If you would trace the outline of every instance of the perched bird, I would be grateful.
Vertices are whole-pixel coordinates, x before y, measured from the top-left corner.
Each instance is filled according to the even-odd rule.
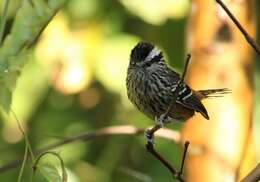
[[[166,65],[162,52],[152,44],[147,42],[140,42],[131,50],[130,63],[128,67],[126,82],[128,98],[139,110],[150,118],[155,119],[156,123],[163,124],[173,120],[180,121],[185,121],[194,115],[195,112],[199,112],[205,119],[209,119],[208,113],[205,107],[201,102],[202,99],[219,96],[230,91],[227,89],[220,89],[200,90],[196,91],[191,88],[185,83],[180,83],[181,88],[177,94],[176,102],[172,104],[171,102],[175,91],[180,81],[180,75]],[[163,121],[159,118],[167,111],[169,111],[166,117]]]

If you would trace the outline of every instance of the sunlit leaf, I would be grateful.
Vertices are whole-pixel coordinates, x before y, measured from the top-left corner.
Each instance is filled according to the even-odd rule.
[[[2,46],[0,48],[0,85],[1,83],[0,92],[1,93],[0,102],[1,106],[3,107],[5,111],[9,111],[11,100],[11,94],[15,86],[16,81],[19,75],[21,69],[26,62],[27,61],[20,61],[23,59],[19,59],[23,51],[31,46],[38,37],[42,31],[52,18],[62,4],[64,0],[50,0],[46,1],[40,0],[23,1],[21,8],[19,9],[17,13],[10,33],[5,39]]]
[[[68,8],[72,15],[77,18],[90,18],[97,13],[98,13],[98,9],[101,1],[95,0],[74,0],[72,1],[68,1]]]
[[[36,61],[35,61],[33,56],[29,55],[30,56],[26,56],[28,62],[27,63],[23,69],[21,76],[20,76],[13,93],[12,103],[11,106],[14,111],[21,121],[26,122],[32,115],[42,101],[48,89],[49,84],[48,79],[47,72],[42,65],[41,65]],[[11,118],[6,122],[9,123],[12,121],[12,118]]]
[[[159,1],[155,0],[120,0],[120,1],[129,11],[138,16],[149,23],[157,25],[163,24],[168,18],[182,18],[186,16],[189,10],[189,1],[187,0],[163,0]]]
[[[50,73],[50,78],[53,84],[54,88],[61,92],[66,94],[70,94],[77,93],[88,87],[92,79],[93,72],[93,68],[92,68],[95,63],[95,58],[97,52],[96,45],[98,45],[102,37],[102,27],[98,25],[90,25],[82,27],[80,30],[70,30],[68,25],[67,20],[63,13],[59,13],[53,20],[43,33],[43,39],[39,43],[36,49],[36,55],[39,60],[46,68]],[[46,55],[43,59],[42,55]]]
[[[0,88],[0,100],[2,107],[9,110],[9,105],[10,107],[12,93],[11,92],[8,88],[7,90],[7,87],[2,87],[4,88]]]

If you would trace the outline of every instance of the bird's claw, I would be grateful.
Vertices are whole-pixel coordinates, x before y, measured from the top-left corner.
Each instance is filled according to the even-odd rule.
[[[145,137],[148,143],[153,144],[154,144],[154,132],[155,132],[159,129],[164,127],[164,125],[167,120],[166,117],[167,119],[167,114],[162,114],[159,116],[155,116],[155,120],[156,126],[155,126],[151,129],[147,129],[145,132]]]
[[[145,134],[145,137],[148,143],[154,144],[154,136],[149,129],[147,129],[144,134]]]

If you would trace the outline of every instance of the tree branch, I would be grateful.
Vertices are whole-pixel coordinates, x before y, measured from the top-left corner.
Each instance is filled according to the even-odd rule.
[[[245,178],[240,181],[242,182],[256,182],[260,181],[260,162]]]
[[[260,55],[260,49],[254,40],[247,32],[242,26],[239,22],[227,7],[221,0],[216,0],[216,2],[220,5],[230,18],[237,27],[239,30],[244,36],[247,41],[255,51],[258,55],[259,57]]]
[[[184,182],[185,181],[182,176],[183,174],[183,169],[187,152],[189,144],[190,143],[186,141],[184,145],[184,152],[182,157],[182,161],[180,171],[179,171],[176,169],[163,157],[155,150],[153,144],[151,142],[147,142],[146,147],[147,151],[148,151],[158,160],[170,171],[174,178],[180,181],[180,182]]]
[[[247,32],[228,8],[221,0],[216,0],[216,2],[220,5],[230,18],[237,27],[239,30],[244,36],[247,41],[255,51],[258,55],[259,57],[260,55],[260,49],[254,40]],[[242,182],[258,182],[260,179],[260,162],[245,178],[240,181]]]
[[[118,126],[114,126],[103,128],[93,132],[86,132],[79,135],[74,136],[66,138],[65,139],[52,144],[45,147],[36,151],[36,155],[45,152],[59,147],[64,145],[79,141],[86,141],[93,140],[110,136],[119,135],[139,135],[144,133],[145,129],[139,128],[129,125],[120,125]],[[178,131],[174,131],[170,129],[163,129],[156,133],[156,136],[170,140],[174,142],[175,143],[180,143],[181,137],[179,132]],[[10,170],[17,167],[22,164],[23,159],[21,158],[16,160],[15,160],[8,163],[0,166],[0,173],[3,172]],[[28,160],[31,160],[29,156],[28,155]]]

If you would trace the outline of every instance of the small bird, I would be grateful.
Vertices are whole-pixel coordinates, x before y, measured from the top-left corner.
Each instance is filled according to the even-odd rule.
[[[222,89],[218,89],[200,90],[196,91],[191,88],[185,83],[181,83],[179,91],[177,94],[176,102],[172,104],[171,102],[175,91],[181,79],[179,74],[171,69],[165,62],[162,52],[152,44],[147,42],[140,42],[131,50],[130,63],[128,67],[126,80],[127,94],[129,99],[142,113],[155,120],[156,124],[162,125],[174,120],[179,121],[185,121],[193,116],[198,111],[205,119],[209,120],[209,116],[207,111],[201,100],[211,97],[217,97],[229,92],[229,90],[224,88]],[[166,118],[162,119],[163,114],[168,110]]]

